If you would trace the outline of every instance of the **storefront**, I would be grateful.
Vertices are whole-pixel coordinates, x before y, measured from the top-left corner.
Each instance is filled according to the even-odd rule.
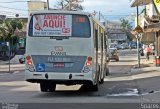
[[[155,48],[155,59],[154,61],[156,66],[160,66],[160,22],[159,11],[157,6],[160,6],[160,3],[155,0],[132,0],[131,5],[131,7],[137,7],[138,10],[138,6],[145,6],[145,10],[143,17],[143,22],[144,24],[142,28],[143,28],[143,30],[142,41],[143,41],[148,44],[153,43],[153,44]]]

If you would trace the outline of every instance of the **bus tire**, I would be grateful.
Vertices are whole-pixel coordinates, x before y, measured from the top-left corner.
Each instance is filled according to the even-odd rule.
[[[98,91],[99,89],[99,83],[95,84],[97,85],[92,85],[92,89],[91,87],[92,91]]]
[[[102,70],[101,73],[99,76],[99,83],[102,84],[104,83],[104,74],[102,78],[102,76],[103,72],[102,74]]]
[[[47,92],[48,90],[47,84],[42,82],[41,84],[40,82],[40,86],[41,92]]]
[[[42,82],[41,84],[40,82],[40,86],[41,92],[54,92],[56,88],[56,84],[49,83],[45,82],[47,83]]]
[[[48,88],[49,92],[54,92],[56,88],[56,84],[49,84]]]
[[[98,91],[99,87],[98,85],[100,84],[96,85],[98,84],[94,85],[91,83],[86,83],[88,84],[83,84],[83,86],[84,86],[86,91]]]
[[[110,75],[109,74],[109,68],[106,68],[106,76]]]
[[[100,72],[100,67],[99,65],[98,78],[97,76],[97,81],[95,85],[93,83],[91,88],[93,92],[94,91],[98,91],[99,89],[99,84],[101,80],[99,79],[101,78],[100,75],[101,77]]]
[[[102,78],[99,83],[102,84],[104,83],[104,78]]]

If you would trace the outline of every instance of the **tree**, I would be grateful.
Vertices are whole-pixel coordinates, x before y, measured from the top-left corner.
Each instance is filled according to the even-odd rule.
[[[130,42],[132,39],[131,37],[132,35],[130,31],[132,30],[132,26],[130,22],[129,21],[129,20],[122,18],[121,20],[120,18],[121,26],[123,30],[126,34]]]
[[[127,20],[123,18],[121,20],[120,18],[121,24],[121,28],[122,26],[123,30],[126,30],[127,31],[132,29],[132,27],[131,23]]]
[[[80,3],[83,1],[81,0],[60,0],[57,2],[57,6],[55,6],[59,9],[70,10],[83,10],[84,9],[82,5]]]
[[[18,36],[15,35],[15,31],[20,30],[22,29],[23,25],[22,20],[12,19],[7,19],[3,21],[0,25],[0,39],[4,41],[9,41],[11,45],[15,45],[18,41]]]

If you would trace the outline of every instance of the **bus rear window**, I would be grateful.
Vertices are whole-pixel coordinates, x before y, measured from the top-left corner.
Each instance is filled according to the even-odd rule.
[[[60,36],[67,37],[78,37],[87,38],[91,36],[91,30],[89,18],[85,15],[70,15],[64,14],[66,15],[60,14],[43,14],[41,15],[36,15],[32,16],[32,17],[30,21],[28,35],[34,37],[53,37],[62,37]]]

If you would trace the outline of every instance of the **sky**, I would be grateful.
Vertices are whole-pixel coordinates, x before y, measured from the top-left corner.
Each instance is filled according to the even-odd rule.
[[[130,19],[134,18],[131,16],[135,15],[136,11],[136,8],[132,8],[131,9],[129,0],[83,0],[85,1],[81,4],[83,5],[85,10],[84,11],[92,13],[94,10],[98,12],[100,11],[102,14],[104,18],[100,18],[103,20],[103,19],[108,20],[113,20],[117,21],[121,18],[126,18]],[[14,16],[18,13],[21,17],[27,16],[27,9],[28,11],[27,5],[27,1],[29,0],[0,0],[0,14],[4,14],[10,16]],[[49,0],[50,6],[52,9],[55,6],[58,0]],[[42,1],[46,1],[48,0],[44,0]]]

